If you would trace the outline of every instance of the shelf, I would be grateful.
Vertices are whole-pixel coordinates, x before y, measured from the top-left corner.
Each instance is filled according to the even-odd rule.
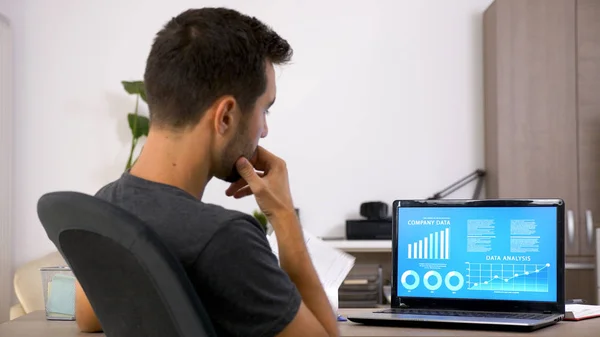
[[[335,248],[348,252],[364,252],[362,253],[370,252],[374,253],[379,252],[391,252],[392,248],[391,240],[323,240]]]

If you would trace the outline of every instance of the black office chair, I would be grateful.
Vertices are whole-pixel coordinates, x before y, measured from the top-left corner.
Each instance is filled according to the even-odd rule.
[[[43,195],[38,202],[38,215],[49,238],[56,246],[72,270],[85,292],[107,337],[161,336],[182,336],[191,337],[216,336],[211,322],[181,264],[160,241],[155,233],[138,218],[118,207],[96,197],[76,192],[54,192]]]

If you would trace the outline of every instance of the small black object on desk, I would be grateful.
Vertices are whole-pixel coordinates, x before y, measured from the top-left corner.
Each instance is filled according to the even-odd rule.
[[[388,213],[389,213],[389,205],[380,201],[363,202],[360,207],[360,215],[367,219],[354,219],[346,221],[346,240],[391,240],[392,236],[392,220]]]
[[[388,206],[385,202],[375,201],[373,202],[365,202],[361,204],[360,209],[360,215],[370,220],[379,220],[388,218]]]

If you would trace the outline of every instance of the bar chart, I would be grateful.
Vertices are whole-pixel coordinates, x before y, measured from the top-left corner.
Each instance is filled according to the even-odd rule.
[[[446,228],[443,230],[433,232],[419,240],[408,244],[407,246],[408,259],[442,260],[447,260],[450,256],[450,228]]]

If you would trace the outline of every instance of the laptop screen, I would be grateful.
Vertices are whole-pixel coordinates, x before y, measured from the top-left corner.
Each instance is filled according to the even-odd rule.
[[[402,297],[528,301],[545,302],[557,301],[557,207],[446,207],[398,207],[397,278],[397,296]]]

